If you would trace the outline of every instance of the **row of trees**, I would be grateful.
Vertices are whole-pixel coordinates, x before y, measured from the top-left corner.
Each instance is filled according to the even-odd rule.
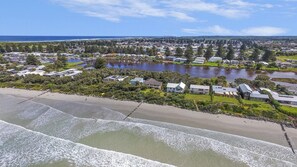
[[[183,51],[180,47],[176,48],[175,55],[177,57],[185,57],[190,61],[192,60],[194,56],[202,56],[206,58],[207,60],[213,56],[220,57],[224,59],[233,60],[235,57],[235,53],[234,49],[232,45],[228,45],[227,49],[224,48],[223,45],[219,44],[218,47],[217,51],[214,55],[213,45],[208,46],[210,47],[204,48],[204,45],[201,45],[197,50],[195,55],[194,52],[193,48],[189,44],[185,51]],[[249,56],[247,53],[247,48],[245,44],[243,44],[240,49],[240,52],[238,58],[240,60],[249,60],[258,61],[260,60],[261,50],[257,48],[254,49],[253,53]],[[261,60],[269,62],[270,61],[274,61],[276,60],[276,56],[275,52],[270,50],[266,49],[263,55]],[[165,53],[166,57],[167,56],[173,55],[172,54],[169,48],[166,48]]]
[[[0,45],[0,53],[13,52],[25,52],[29,53],[34,52],[44,52],[51,53],[62,52],[66,52],[67,50],[65,44],[61,43],[57,44],[48,44],[44,45],[42,44],[15,44],[14,43],[10,44]]]

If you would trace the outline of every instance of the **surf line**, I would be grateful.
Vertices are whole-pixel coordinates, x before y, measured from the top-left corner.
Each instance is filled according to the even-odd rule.
[[[130,113],[122,120],[125,120],[131,115],[142,105],[143,101],[141,101]]]
[[[283,132],[284,132],[284,137],[285,135],[286,141],[287,141],[289,146],[294,154],[296,154],[294,150],[293,146],[289,137],[288,134],[287,134],[285,129],[282,123],[280,124]]]
[[[47,90],[46,91],[39,94],[35,96],[22,101],[16,104],[19,104],[32,100],[45,94],[51,91],[49,89]]]

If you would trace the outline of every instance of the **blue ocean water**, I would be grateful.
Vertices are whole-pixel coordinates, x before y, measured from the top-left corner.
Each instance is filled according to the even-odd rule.
[[[120,36],[0,36],[0,42],[31,42],[29,41],[36,42],[54,41],[64,41],[79,40],[83,40],[106,39],[115,39],[126,38],[128,37]]]

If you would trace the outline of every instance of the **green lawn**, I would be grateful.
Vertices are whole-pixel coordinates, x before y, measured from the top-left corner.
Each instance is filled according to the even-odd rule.
[[[78,66],[84,62],[75,62],[73,63],[67,63],[66,67],[65,68],[67,69],[74,68],[78,68],[81,66]]]
[[[277,60],[283,61],[283,62],[287,60],[285,59],[297,60],[297,55],[293,55],[295,56],[277,56]]]
[[[147,89],[140,91],[145,94],[149,93],[153,93],[158,94],[163,97],[164,97],[165,94],[166,93],[160,90],[154,89]]]
[[[280,107],[281,109],[288,113],[290,113],[297,116],[297,108],[296,107],[286,106],[285,107],[284,105]]]
[[[240,104],[238,100],[236,98],[230,97],[218,96],[214,96],[214,102],[226,103],[230,103],[238,105]]]
[[[208,95],[192,94],[186,94],[185,97],[185,99],[191,100],[200,101],[210,102],[211,100],[211,99],[210,95],[206,94]],[[214,96],[214,102],[225,103],[230,103],[238,105],[240,104],[236,98],[228,97],[218,96]]]
[[[242,99],[243,104],[248,105],[253,105],[253,108],[258,111],[271,111],[275,110],[269,103],[258,101],[248,100]]]
[[[186,94],[185,97],[185,99],[189,100],[202,101],[206,102],[210,102],[210,100],[211,100],[209,95],[205,95],[195,94]]]

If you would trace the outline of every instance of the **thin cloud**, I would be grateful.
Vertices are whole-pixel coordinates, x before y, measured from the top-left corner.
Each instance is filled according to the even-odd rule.
[[[272,36],[285,34],[287,31],[286,29],[278,27],[274,27],[265,26],[261,27],[254,27],[241,30],[241,34],[245,35],[258,36]]]
[[[70,9],[76,12],[82,13],[88,16],[101,18],[109,21],[118,22],[125,17],[161,17],[165,18],[170,17],[183,21],[194,22],[198,19],[190,15],[196,15],[200,13],[207,13],[216,15],[228,18],[243,18],[248,17],[255,9],[256,11],[255,7],[273,7],[269,4],[259,4],[246,2],[242,0],[228,0],[216,2],[208,2],[204,0],[182,0],[184,1],[176,0],[51,0],[58,4]]]
[[[267,26],[255,27],[251,27],[243,29],[238,31],[225,28],[218,25],[214,25],[216,26],[212,26],[204,28],[199,28],[193,29],[185,28],[181,30],[185,33],[187,33],[197,35],[220,35],[245,36],[273,36],[282,35],[286,33],[287,31],[286,29],[278,27]]]

